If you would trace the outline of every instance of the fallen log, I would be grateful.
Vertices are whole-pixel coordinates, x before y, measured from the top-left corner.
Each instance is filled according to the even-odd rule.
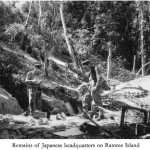
[[[60,65],[67,68],[68,67],[68,63],[62,61],[52,56],[49,56],[48,59],[58,64],[59,65]]]

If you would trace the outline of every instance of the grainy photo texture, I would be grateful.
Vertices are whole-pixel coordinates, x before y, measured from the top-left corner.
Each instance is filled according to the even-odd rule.
[[[0,139],[150,139],[150,134],[150,45],[150,1],[39,1],[31,1],[0,1]],[[126,143],[126,147],[139,147],[139,144]],[[106,143],[105,147],[113,147]],[[43,143],[42,147],[47,148],[47,146]],[[31,147],[31,145],[27,144],[23,146]],[[12,146],[16,147],[15,142]],[[64,147],[68,147],[66,143]]]

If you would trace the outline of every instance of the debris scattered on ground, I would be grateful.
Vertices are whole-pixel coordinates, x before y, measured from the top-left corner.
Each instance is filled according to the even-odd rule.
[[[56,119],[56,115],[52,115],[50,119],[44,118],[40,118],[38,119],[31,116],[13,115],[1,115],[0,120],[0,138],[3,139],[28,139],[32,138],[36,139],[41,138],[41,139],[52,138],[85,138],[83,132],[79,130],[79,126],[83,123],[85,122],[90,123],[90,121],[86,119],[81,118],[77,116],[73,116],[67,117],[66,115],[65,119],[59,120]],[[108,124],[108,120],[107,122],[103,120],[98,122],[99,124],[104,125]],[[115,121],[110,119],[110,124],[114,124],[116,122]],[[74,132],[77,131],[79,132]]]

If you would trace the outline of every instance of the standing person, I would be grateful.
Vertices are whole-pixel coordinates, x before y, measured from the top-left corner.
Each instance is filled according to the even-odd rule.
[[[92,98],[92,101],[94,101],[90,103],[94,103],[96,105],[101,107],[103,106],[102,103],[102,99],[100,94],[103,92],[103,89],[108,90],[110,90],[110,88],[107,84],[102,75],[102,67],[99,63],[97,66],[92,66],[91,62],[89,61],[87,61],[83,63],[83,65],[87,65],[90,69],[89,80],[89,88],[90,94]],[[104,113],[102,109],[99,109],[99,114],[97,119],[100,120],[100,119],[104,119],[105,117],[104,118]],[[91,108],[92,113],[94,111],[93,107],[95,107],[91,104],[92,107]]]
[[[28,87],[29,104],[29,112],[30,116],[35,110],[42,110],[42,106],[41,93],[40,86],[39,86],[41,82],[41,80],[39,80],[39,75],[40,77],[41,72],[40,70],[42,66],[40,65],[42,64],[37,64],[39,63],[35,64],[34,69],[33,71],[28,72],[25,82],[27,83]]]
[[[88,113],[88,112],[91,108],[92,99],[91,94],[89,90],[89,84],[88,83],[84,83],[82,84],[78,87],[78,91],[80,92],[79,100],[80,99],[82,103],[82,108],[85,113]],[[84,113],[80,115],[85,118],[87,117],[84,115]]]

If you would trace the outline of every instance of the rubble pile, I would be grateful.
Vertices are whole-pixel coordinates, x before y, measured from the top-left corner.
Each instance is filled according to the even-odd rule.
[[[11,115],[7,114],[9,115],[0,115],[0,139],[72,139],[95,138],[113,138],[109,136],[111,135],[107,135],[102,132],[99,134],[92,136],[88,135],[80,130],[80,125],[86,122],[89,124],[91,124],[89,120],[81,118],[77,116],[68,117],[63,119],[58,119],[59,115],[54,115],[50,118],[52,119],[42,118],[36,118],[36,119],[31,116],[15,115]],[[97,123],[104,125],[109,131],[111,127],[115,128],[118,127],[118,124],[120,120],[119,121],[115,120],[113,120],[109,118],[110,119],[104,120],[103,120]],[[114,123],[117,121],[118,123]],[[108,120],[109,120],[109,123],[108,124]]]
[[[55,132],[54,128],[45,128],[41,126],[44,125],[48,125],[49,123],[48,119],[45,118],[35,119],[32,117],[27,118],[28,117],[26,117],[21,116],[23,119],[17,119],[19,120],[15,119],[20,116],[18,116],[13,117],[10,115],[1,115],[0,118],[0,139],[41,139],[62,138],[57,135],[53,134],[54,130]]]

